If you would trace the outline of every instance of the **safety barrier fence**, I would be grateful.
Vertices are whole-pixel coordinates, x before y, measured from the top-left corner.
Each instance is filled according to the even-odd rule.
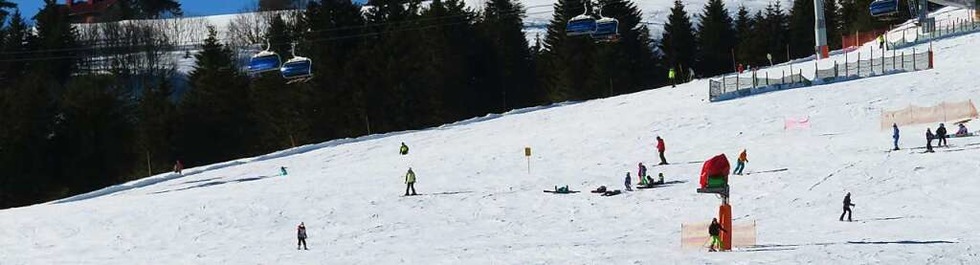
[[[716,80],[709,80],[709,100],[715,102],[733,99],[773,91],[791,89],[819,84],[824,84],[874,76],[933,69],[933,55],[931,50],[918,52],[913,49],[911,52],[899,52],[895,51],[864,55],[860,53],[850,54],[845,54],[844,63],[834,62],[833,66],[815,66],[812,73],[813,79],[808,79],[803,76],[804,70],[784,70],[779,73],[772,74],[768,71],[755,71],[728,76],[724,76]],[[851,62],[851,57],[856,57],[855,61]]]
[[[894,33],[886,34],[886,44],[889,49],[900,49],[940,39],[952,37],[976,32],[980,32],[980,22],[971,16],[969,19],[951,19],[929,23],[926,25],[912,27],[901,30],[901,33]]]

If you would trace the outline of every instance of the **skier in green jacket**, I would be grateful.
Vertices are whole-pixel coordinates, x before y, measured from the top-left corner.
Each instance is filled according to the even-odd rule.
[[[414,185],[416,181],[416,177],[415,174],[411,168],[409,168],[405,176],[405,182],[407,186],[406,187],[405,196],[413,195],[417,195],[416,191],[415,190]],[[411,190],[411,194],[409,194],[409,190]]]

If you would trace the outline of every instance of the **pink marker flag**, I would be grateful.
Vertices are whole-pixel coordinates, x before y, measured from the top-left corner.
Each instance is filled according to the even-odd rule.
[[[784,130],[795,129],[808,129],[810,128],[809,117],[807,116],[808,117],[803,117],[799,118],[791,117],[786,118],[784,124]]]

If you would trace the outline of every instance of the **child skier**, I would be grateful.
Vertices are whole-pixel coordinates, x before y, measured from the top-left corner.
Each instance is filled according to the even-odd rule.
[[[407,155],[409,151],[409,149],[407,145],[403,142],[402,141],[401,146],[399,152],[402,155]]]
[[[713,218],[711,225],[709,225],[708,231],[711,239],[711,243],[709,247],[709,251],[712,252],[718,251],[715,248],[716,244],[719,249],[724,249],[723,243],[720,239],[720,232],[723,231],[727,233],[729,232],[723,228],[717,220],[717,218]]]
[[[627,172],[624,183],[626,192],[627,191],[632,191],[631,184],[631,179],[630,172]]]
[[[306,233],[306,228],[303,222],[300,223],[297,229],[297,235],[298,239],[297,250],[299,250],[301,245],[304,250],[308,250],[306,243],[307,234]]]
[[[638,164],[638,178],[642,179],[641,180],[647,176],[647,168],[641,163]]]
[[[286,167],[282,166],[284,167],[280,167],[280,175],[282,176],[286,176],[288,174],[287,171]]]

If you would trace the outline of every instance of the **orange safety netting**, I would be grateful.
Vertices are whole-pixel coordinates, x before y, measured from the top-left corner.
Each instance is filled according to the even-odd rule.
[[[893,123],[901,126],[906,125],[955,121],[966,119],[977,118],[978,112],[971,100],[960,102],[944,102],[931,107],[910,106],[903,109],[892,111],[883,111],[881,115],[881,130],[890,129]]]
[[[711,222],[699,223],[682,224],[681,239],[682,248],[688,249],[701,248],[707,248],[709,242],[708,227]],[[732,247],[748,247],[756,245],[756,224],[753,220],[752,222],[738,223],[733,224],[732,231]]]

